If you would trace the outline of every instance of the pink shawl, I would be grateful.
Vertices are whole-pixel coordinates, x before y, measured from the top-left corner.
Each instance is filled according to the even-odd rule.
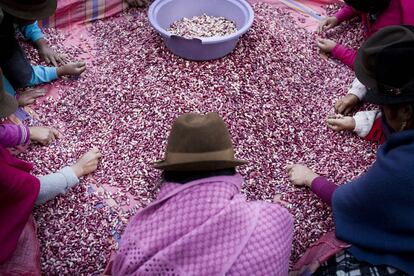
[[[31,213],[40,188],[40,181],[36,178],[28,173],[32,168],[31,164],[20,160],[12,156],[7,150],[0,146],[0,234],[0,265],[8,260],[12,255],[17,246],[19,238],[23,231]]]
[[[112,269],[112,275],[232,275],[287,275],[293,231],[293,220],[287,210],[278,205],[259,201],[247,202],[245,198],[240,192],[243,181],[241,175],[212,177],[198,180],[182,185],[171,183],[164,183],[157,200],[144,209],[131,219],[122,238],[119,250],[114,258]]]

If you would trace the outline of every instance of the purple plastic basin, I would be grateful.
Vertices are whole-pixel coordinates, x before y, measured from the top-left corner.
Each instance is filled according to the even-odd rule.
[[[149,20],[154,29],[163,37],[167,47],[175,54],[183,58],[191,60],[210,60],[220,58],[228,54],[234,50],[241,35],[247,32],[253,23],[254,15],[252,8],[246,0],[156,0],[151,5],[148,12]],[[190,18],[194,16],[198,16],[204,14],[211,16],[222,17],[235,22],[238,31],[230,35],[218,37],[198,38],[189,39],[171,34],[167,30],[172,23],[185,17]]]

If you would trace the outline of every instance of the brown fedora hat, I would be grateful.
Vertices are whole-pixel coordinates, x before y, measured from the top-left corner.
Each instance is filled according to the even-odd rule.
[[[234,151],[229,132],[224,122],[217,113],[209,113],[204,115],[193,113],[189,113],[181,115],[177,118],[173,125],[169,136],[164,160],[156,162],[154,168],[170,171],[194,171],[215,170],[235,167],[248,163],[245,161],[235,159]]]
[[[0,0],[0,8],[7,13],[13,16],[21,19],[30,20],[38,20],[46,18],[52,15],[56,11],[57,5],[57,0]]]

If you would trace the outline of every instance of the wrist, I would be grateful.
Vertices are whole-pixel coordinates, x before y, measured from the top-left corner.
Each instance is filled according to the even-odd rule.
[[[70,167],[78,178],[81,178],[79,177],[83,176],[83,169],[79,166],[76,164],[75,164],[71,166]]]
[[[28,135],[30,140],[36,140],[36,136],[35,127],[28,127]]]
[[[310,188],[311,188],[313,180],[314,181],[318,176],[319,178],[319,175],[315,173],[313,173],[308,176],[306,181],[305,184],[307,186]]]
[[[43,49],[48,48],[48,46],[46,40],[43,38],[41,38],[39,39],[34,42],[36,46],[38,49],[39,50]]]

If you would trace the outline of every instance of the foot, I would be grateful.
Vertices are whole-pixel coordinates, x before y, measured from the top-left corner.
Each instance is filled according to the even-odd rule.
[[[355,120],[353,117],[349,116],[345,116],[338,114],[336,114],[328,117],[327,122],[328,127],[333,130],[338,132],[341,131],[347,130],[351,130],[351,131],[355,129]]]
[[[69,63],[60,67],[58,67],[57,72],[58,77],[67,76],[78,76],[83,73],[86,69],[86,63],[84,62],[77,62],[73,63]]]
[[[24,91],[19,95],[18,99],[18,103],[20,107],[26,106],[32,104],[36,101],[37,98],[45,96],[46,92],[45,90],[37,89],[31,89]]]
[[[48,145],[55,141],[55,140],[59,138],[60,134],[57,130],[49,127],[29,127],[30,135],[30,140],[40,143],[42,145]]]
[[[99,160],[102,156],[100,152],[97,148],[93,148],[82,156],[75,164],[71,166],[75,174],[78,178],[89,174],[95,171],[97,168]]]

